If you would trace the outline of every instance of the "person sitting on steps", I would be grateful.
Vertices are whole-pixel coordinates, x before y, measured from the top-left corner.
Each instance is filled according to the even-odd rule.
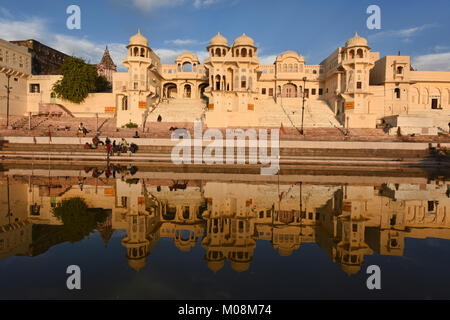
[[[98,138],[98,135],[96,135],[92,140],[93,145],[97,148],[99,144],[104,145],[105,143]]]
[[[83,123],[80,123],[78,129],[78,133],[83,135],[84,137],[88,132],[88,131],[83,125]]]

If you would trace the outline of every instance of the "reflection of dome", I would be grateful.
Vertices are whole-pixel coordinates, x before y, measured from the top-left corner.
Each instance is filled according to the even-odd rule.
[[[353,275],[359,272],[360,268],[360,266],[358,265],[340,264],[341,269],[349,276]]]
[[[209,261],[207,264],[208,268],[214,272],[215,273],[219,271],[219,270],[223,268],[224,264],[224,260],[219,260],[221,261]]]
[[[144,256],[143,258],[137,259],[129,259],[128,262],[129,266],[134,269],[134,270],[138,272],[143,268],[146,266],[146,259]]]
[[[185,252],[189,252],[191,250],[192,244],[189,242],[181,241],[177,240],[179,241],[175,241],[175,245],[180,251]]]
[[[243,35],[239,37],[235,40],[234,45],[239,45],[254,46],[254,41],[253,39],[249,37],[244,33]]]
[[[138,33],[130,38],[129,45],[140,45],[149,47],[148,46],[148,42],[147,38],[144,37],[140,32],[140,30],[138,30]]]
[[[232,269],[236,271],[237,272],[243,272],[248,270],[250,266],[250,263],[248,262],[240,262],[232,261],[231,264]]]
[[[221,45],[228,46],[228,40],[220,34],[220,32],[210,40],[210,45]]]
[[[367,41],[365,38],[359,36],[356,31],[354,38],[353,37],[346,42],[346,47],[361,46],[368,46]]]
[[[292,249],[288,248],[279,248],[278,251],[280,256],[290,256],[292,253],[293,252]]]

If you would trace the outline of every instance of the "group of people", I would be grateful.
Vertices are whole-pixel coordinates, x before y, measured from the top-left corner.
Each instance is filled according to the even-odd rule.
[[[105,141],[100,140],[98,132],[93,138],[91,143],[86,142],[84,146],[85,149],[97,149],[100,145],[105,146],[106,151],[108,156],[114,156],[114,154],[120,155],[122,153],[136,153],[138,150],[138,146],[134,143],[129,144],[124,137],[118,144],[115,139],[112,143],[108,136]],[[78,129],[78,136],[85,136],[89,132],[83,125],[81,122]],[[138,131],[137,130],[132,138],[140,138]]]
[[[108,136],[105,141],[101,141],[97,134],[92,140],[91,144],[87,142],[85,144],[85,149],[97,149],[101,145],[105,146],[106,151],[108,156],[114,156],[114,154],[120,155],[122,153],[136,153],[138,150],[138,146],[134,143],[129,144],[124,137],[118,144],[115,139],[112,143]]]

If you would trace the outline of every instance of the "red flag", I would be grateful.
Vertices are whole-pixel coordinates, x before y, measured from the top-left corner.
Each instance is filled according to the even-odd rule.
[[[33,140],[34,144],[37,144],[37,141],[35,136],[33,136]]]
[[[283,134],[286,134],[286,132],[282,123],[281,122],[281,126],[280,129]]]
[[[279,196],[279,200],[281,201],[283,197],[284,193],[283,191]]]

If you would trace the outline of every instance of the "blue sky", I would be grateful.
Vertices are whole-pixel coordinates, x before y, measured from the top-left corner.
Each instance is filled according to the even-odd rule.
[[[277,55],[288,50],[296,51],[304,56],[308,64],[318,64],[357,31],[362,36],[366,37],[373,51],[379,51],[383,55],[396,55],[400,49],[402,55],[411,55],[414,68],[425,70],[450,70],[450,4],[448,0],[419,1],[335,0],[281,0],[275,1],[259,0],[94,0],[87,1],[45,0],[35,1],[24,0],[20,1],[3,1],[0,5],[0,39],[13,40],[33,38],[67,53],[82,57],[93,63],[98,62],[107,44],[118,67],[126,53],[125,46],[138,27],[149,40],[149,44],[160,56],[164,63],[172,63],[176,56],[184,51],[192,51],[202,59],[207,56],[206,47],[210,38],[220,31],[231,43],[244,32],[255,40],[261,63],[272,63]],[[69,30],[66,26],[66,9],[71,3],[81,7],[81,30]],[[381,30],[369,30],[366,26],[367,15],[366,10],[371,3],[381,7]]]

